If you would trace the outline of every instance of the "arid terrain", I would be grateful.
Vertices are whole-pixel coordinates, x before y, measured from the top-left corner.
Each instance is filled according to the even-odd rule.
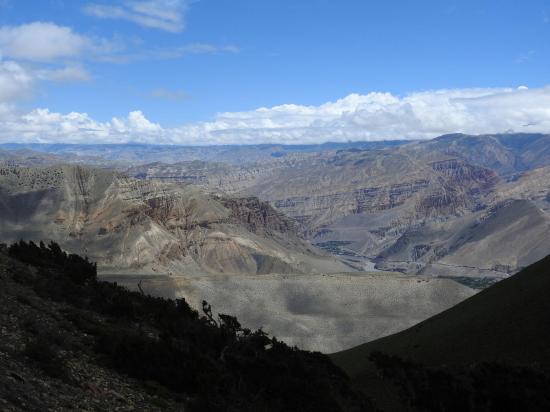
[[[184,298],[194,307],[200,307],[202,300],[206,300],[216,313],[232,314],[249,327],[262,329],[287,343],[304,349],[329,353],[338,351],[400,331],[446,309],[475,294],[475,290],[448,279],[414,278],[394,273],[380,273],[368,274],[356,272],[319,275],[244,275],[236,276],[212,275],[200,277],[146,278],[126,276],[100,276],[105,280],[113,281],[137,291],[139,286],[147,293],[168,298]]]
[[[166,149],[161,146],[131,145],[49,145],[4,146],[0,183],[3,201],[0,207],[1,240],[8,242],[20,239],[55,240],[68,250],[97,260],[101,275],[134,288],[138,286],[164,297],[184,297],[195,304],[208,299],[216,312],[235,314],[250,325],[263,328],[300,347],[331,352],[394,333],[442,311],[550,253],[550,172],[549,135],[503,135],[484,136],[448,135],[430,141],[283,146],[272,145]]]
[[[68,252],[81,254],[98,263],[99,279],[123,286],[140,295],[186,300],[193,309],[211,305],[212,316],[233,315],[248,328],[261,330],[293,347],[332,355],[333,362],[348,374],[353,388],[382,410],[402,411],[404,401],[437,409],[432,403],[447,402],[469,408],[479,397],[475,383],[489,376],[496,388],[512,384],[520,391],[506,402],[523,406],[520,394],[531,390],[520,375],[543,387],[547,379],[546,365],[528,366],[522,358],[511,361],[506,357],[518,354],[502,335],[507,333],[520,347],[519,335],[505,331],[508,318],[536,342],[527,352],[539,360],[538,324],[524,319],[540,299],[533,286],[545,267],[530,275],[513,275],[550,254],[550,174],[549,135],[509,135],[481,136],[449,135],[430,141],[373,145],[281,147],[271,146],[232,147],[209,150],[177,148],[185,161],[175,160],[161,147],[133,146],[76,146],[12,148],[0,152],[0,241],[8,243],[20,240],[55,241]],[[31,379],[28,364],[18,376],[25,381],[13,402],[41,402],[24,395],[24,388],[43,384],[50,378]],[[134,380],[122,390],[134,405],[160,401],[137,394]],[[83,390],[70,382],[60,389],[68,400]],[[125,380],[109,371],[96,369],[119,385]],[[423,392],[425,386],[440,387],[438,398]],[[501,401],[497,390],[490,389],[492,405]],[[113,402],[111,392],[105,392],[104,402]],[[501,309],[505,301],[517,309]],[[463,349],[474,342],[474,352]],[[75,362],[72,373],[82,373]],[[545,399],[536,398],[535,410]],[[495,344],[484,350],[488,338]],[[438,373],[446,379],[433,381]],[[179,398],[169,397],[170,406]]]
[[[550,412],[550,0],[425,1],[81,0],[0,0],[0,412],[113,412],[122,411],[221,412]]]
[[[43,168],[5,167],[0,170],[0,189],[3,195],[0,209],[1,239],[8,242],[20,239],[51,239],[60,243],[68,250],[85,255],[98,262],[101,271],[114,272],[131,270],[136,273],[190,275],[199,275],[211,273],[254,274],[271,273],[321,273],[345,270],[348,266],[329,256],[316,251],[296,235],[293,223],[266,204],[255,199],[225,198],[205,194],[199,187],[133,179],[114,172],[78,166],[56,166]]]
[[[216,312],[236,314],[249,325],[264,329],[289,343],[313,350],[332,352],[403,329],[447,308],[473,294],[475,290],[450,280],[421,277],[408,277],[392,272],[362,273],[360,264],[316,248],[300,237],[297,223],[256,198],[239,198],[210,194],[196,185],[130,178],[116,172],[72,165],[35,168],[12,166],[0,169],[0,185],[3,195],[0,224],[3,241],[32,240],[55,240],[66,250],[84,255],[97,262],[101,279],[114,280],[135,290],[139,286],[148,293],[171,298],[185,298],[197,308],[204,299],[210,302]]]
[[[128,172],[143,179],[165,179],[190,182],[211,190],[243,196],[252,195],[269,202],[272,206],[297,222],[302,234],[313,243],[332,252],[358,262],[372,259],[380,269],[401,271],[405,273],[464,277],[487,277],[502,278],[549,254],[548,243],[550,198],[549,193],[550,135],[504,135],[487,136],[447,135],[430,141],[402,144],[392,148],[370,149],[353,148],[287,155],[267,162],[239,165],[215,164],[198,161],[172,164],[156,163],[132,167]]]

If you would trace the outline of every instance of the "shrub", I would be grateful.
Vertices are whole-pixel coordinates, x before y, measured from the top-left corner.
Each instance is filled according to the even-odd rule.
[[[64,362],[59,355],[59,350],[54,340],[53,335],[41,333],[27,343],[24,350],[24,354],[35,361],[42,370],[51,377],[64,380],[68,380],[69,375],[68,370]]]
[[[415,410],[430,411],[463,411],[467,410],[484,411],[537,411],[550,410],[550,394],[547,389],[550,384],[550,372],[534,365],[526,366],[518,366],[495,363],[476,363],[468,366],[440,367],[427,367],[379,352],[374,352],[370,357],[382,374],[383,378],[392,381],[400,387],[402,400]]]
[[[12,244],[8,249],[8,254],[13,257],[23,262],[42,268],[54,268],[67,277],[76,284],[83,285],[87,284],[96,280],[97,276],[97,265],[89,261],[87,257],[83,258],[75,254],[68,254],[62,250],[58,244],[52,241],[47,246],[41,241],[38,247],[33,241],[26,242],[22,241]]]

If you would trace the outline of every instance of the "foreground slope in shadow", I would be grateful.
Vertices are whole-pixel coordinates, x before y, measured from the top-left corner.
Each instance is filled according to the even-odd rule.
[[[391,363],[402,371],[412,368],[416,370],[415,375],[418,379],[418,370],[422,370],[423,379],[433,371],[444,373],[443,377],[454,379],[459,388],[475,381],[476,374],[483,369],[485,374],[480,383],[486,384],[501,375],[519,386],[528,384],[527,380],[548,380],[550,365],[550,300],[547,295],[550,288],[550,255],[511,277],[496,284],[451,308],[405,331],[332,355],[333,361],[345,370],[358,386],[368,393],[375,388],[384,388],[387,400],[402,390],[379,382],[380,373]],[[533,386],[529,400],[533,398],[544,403],[548,401]],[[484,369],[487,365],[491,365],[488,371]],[[524,389],[518,387],[518,394]],[[538,409],[540,402],[533,408]],[[518,372],[523,377],[517,378]]]
[[[225,412],[266,411],[335,412],[371,410],[368,400],[350,390],[348,378],[324,355],[292,348],[259,330],[255,331],[242,327],[236,318],[229,315],[214,316],[208,304],[202,303],[202,314],[191,308],[184,299],[168,300],[129,291],[115,284],[97,281],[97,267],[87,259],[64,253],[55,242],[48,245],[19,242],[7,248],[2,244],[0,253],[0,411],[84,410],[91,411],[216,411]]]

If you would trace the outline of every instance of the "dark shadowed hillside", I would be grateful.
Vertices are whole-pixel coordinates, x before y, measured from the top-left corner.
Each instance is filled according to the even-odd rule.
[[[550,304],[547,294],[550,289],[550,255],[508,279],[502,281],[446,311],[402,332],[332,355],[334,362],[345,369],[357,385],[367,393],[374,394],[382,404],[392,404],[388,401],[398,393],[415,401],[420,410],[440,410],[437,405],[448,405],[459,398],[471,403],[462,406],[471,409],[474,405],[477,410],[498,410],[499,402],[504,402],[510,410],[543,410],[550,405],[550,399],[546,385],[550,382]],[[436,399],[439,404],[431,404],[427,399]],[[394,381],[396,386],[389,385],[387,381]],[[385,382],[380,382],[380,376],[384,376]],[[531,408],[523,409],[530,404]]]
[[[347,378],[325,355],[292,348],[259,330],[252,331],[241,326],[235,317],[227,315],[213,316],[209,305],[204,301],[201,315],[183,300],[167,300],[129,291],[115,284],[96,281],[96,265],[76,255],[68,255],[52,242],[49,246],[20,242],[0,251],[0,319],[2,338],[0,342],[0,410],[7,411],[83,410],[266,411],[351,411],[370,410],[367,403],[350,390]]]

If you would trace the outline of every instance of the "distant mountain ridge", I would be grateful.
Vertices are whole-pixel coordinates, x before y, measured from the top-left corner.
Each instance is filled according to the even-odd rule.
[[[117,144],[67,144],[59,143],[55,144],[39,143],[6,143],[0,144],[0,150],[21,153],[47,154],[67,157],[72,157],[75,162],[84,161],[91,165],[99,165],[104,163],[129,164],[141,164],[155,162],[175,163],[177,162],[199,160],[213,162],[223,162],[236,165],[257,161],[280,159],[292,154],[309,154],[333,150],[363,150],[398,146],[410,142],[406,140],[391,140],[385,141],[329,142],[318,144],[298,144],[294,145],[274,144],[242,145],[210,145],[206,146],[160,145],[135,143]]]
[[[322,245],[344,245],[346,255],[375,259],[379,268],[414,273],[442,275],[503,277],[550,253],[542,239],[548,238],[550,177],[549,135],[526,135],[516,134],[473,136],[456,134],[443,136],[430,141],[415,142],[384,149],[362,150],[358,149],[327,151],[307,156],[294,156],[263,163],[236,165],[203,162],[157,163],[132,167],[127,172],[144,179],[167,179],[195,184],[213,191],[238,195],[252,195],[268,201],[278,210],[295,220],[304,234],[313,242]],[[501,227],[480,225],[496,209],[510,200],[525,201],[515,204],[513,236],[506,230],[507,220],[501,219]],[[504,242],[506,254],[493,253],[487,245]],[[522,211],[538,218],[538,229],[531,231],[533,223],[522,218]],[[519,235],[524,248],[514,249],[513,237]],[[462,239],[453,238],[453,233],[467,227]],[[480,250],[486,259],[480,260]],[[478,239],[475,247],[471,240]]]
[[[473,164],[482,165],[491,169],[502,175],[530,170],[550,164],[550,135],[542,134],[521,134],[510,133],[506,134],[480,135],[476,136],[461,134],[454,134],[441,136],[427,143],[427,147],[464,158]]]
[[[143,180],[158,180],[195,185],[223,197],[257,197],[292,219],[302,235],[329,251],[346,257],[351,264],[360,268],[364,261],[374,260],[378,268],[417,274],[502,278],[549,253],[545,241],[550,235],[544,232],[550,221],[550,135],[506,133],[476,136],[460,134],[445,135],[429,141],[358,142],[295,146],[265,145],[250,146],[174,147],[171,154],[167,147],[138,145],[47,145],[23,146],[42,150],[38,157],[44,163],[52,162],[62,153],[69,161],[78,163],[95,162],[101,167],[112,168]],[[506,228],[506,219],[491,219],[502,226],[483,224],[493,211],[513,200],[523,201],[506,210],[511,214],[514,228]],[[507,253],[494,253],[488,245],[502,243]],[[514,249],[511,233],[520,238],[524,248]],[[460,230],[461,240],[452,235]],[[481,250],[487,259],[480,260]],[[19,161],[25,163],[24,155]]]

